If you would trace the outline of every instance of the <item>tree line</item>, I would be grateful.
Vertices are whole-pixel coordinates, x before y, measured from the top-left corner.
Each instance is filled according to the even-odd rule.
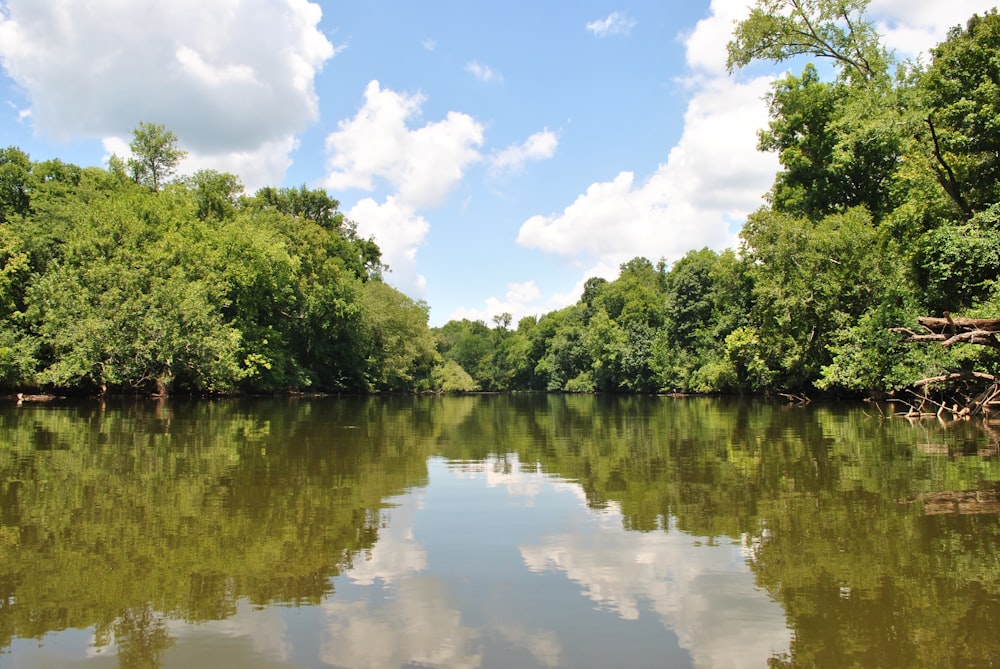
[[[268,187],[248,196],[236,176],[208,170],[177,177],[178,139],[161,125],[140,122],[128,158],[112,157],[107,168],[82,168],[56,160],[34,161],[16,147],[0,150],[0,386],[94,393],[110,391],[217,393],[242,392],[445,392],[525,390],[581,392],[816,392],[877,394],[965,371],[1000,376],[997,335],[985,333],[981,347],[908,346],[897,329],[916,328],[920,316],[1000,317],[1000,18],[995,10],[952,29],[926,62],[896,61],[865,14],[869,0],[759,0],[748,18],[737,24],[728,53],[731,70],[758,62],[812,56],[800,71],[776,79],[769,94],[770,123],[759,135],[759,149],[777,153],[781,167],[762,207],[748,217],[735,250],[693,250],[673,264],[639,257],[624,264],[613,282],[592,277],[575,305],[513,324],[508,313],[486,322],[463,320],[428,328],[428,308],[386,284],[380,248],[338,210],[339,203],[322,190]]]
[[[896,61],[865,14],[868,0],[759,0],[747,19],[737,24],[728,52],[731,71],[754,63],[812,56],[800,71],[775,80],[768,96],[770,123],[759,135],[759,149],[777,153],[781,167],[762,207],[747,218],[734,251],[693,250],[671,266],[638,257],[622,265],[617,280],[590,279],[576,305],[518,323],[516,330],[467,321],[450,323],[438,331],[439,350],[469,373],[478,388],[629,392],[767,392],[879,394],[903,388],[921,380],[974,370],[995,378],[1000,370],[996,333],[982,332],[983,347],[908,346],[893,328],[917,329],[919,316],[986,318],[1000,316],[1000,18],[994,10],[951,30],[926,63]]]
[[[0,383],[9,388],[43,388],[63,392],[224,393],[243,392],[412,390],[428,379],[437,356],[427,322],[428,309],[384,283],[380,248],[362,236],[323,190],[266,187],[250,196],[234,175],[205,170],[188,177],[172,177],[182,153],[173,134],[160,125],[143,123],[135,130],[129,158],[112,157],[107,168],[82,168],[57,160],[35,161],[15,147],[0,152]]]

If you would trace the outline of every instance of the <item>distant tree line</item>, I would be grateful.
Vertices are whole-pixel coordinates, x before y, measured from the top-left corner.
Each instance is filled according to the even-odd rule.
[[[623,264],[617,280],[589,279],[577,304],[514,324],[508,313],[486,322],[464,320],[429,329],[427,307],[384,283],[380,249],[338,211],[338,203],[322,190],[266,187],[248,196],[236,176],[208,170],[177,178],[178,139],[160,125],[140,123],[128,158],[111,157],[108,169],[76,167],[57,160],[33,162],[19,148],[0,149],[0,386],[88,392],[445,392],[527,390],[579,392],[816,392],[878,394],[908,386],[921,379],[970,370],[1000,376],[999,347],[908,346],[892,328],[915,328],[920,316],[1000,317],[1000,18],[995,10],[951,30],[927,63],[895,62],[864,13],[868,0],[759,0],[729,45],[729,67],[808,54],[833,64],[827,81],[813,63],[774,82],[769,97],[771,121],[758,140],[761,150],[777,152],[781,166],[764,206],[750,216],[733,251],[693,250],[672,265],[639,257]]]

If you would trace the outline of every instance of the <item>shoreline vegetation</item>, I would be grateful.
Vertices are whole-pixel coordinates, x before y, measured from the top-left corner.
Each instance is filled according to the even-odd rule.
[[[139,122],[127,157],[112,156],[106,168],[80,167],[56,160],[34,161],[16,146],[0,150],[0,391],[38,396],[437,393],[528,391],[660,394],[765,394],[800,401],[824,395],[895,399],[917,412],[987,413],[1000,397],[1000,344],[996,328],[958,331],[956,322],[996,323],[1000,312],[1000,79],[1000,19],[995,10],[952,29],[926,62],[898,62],[882,45],[863,0],[760,1],[735,31],[727,62],[733,72],[757,61],[793,61],[802,70],[775,80],[769,98],[771,123],[760,134],[760,149],[777,153],[782,166],[762,207],[747,218],[737,250],[694,249],[672,264],[639,257],[624,263],[617,279],[590,278],[576,304],[539,316],[496,315],[491,322],[461,320],[430,328],[428,306],[391,288],[376,240],[362,237],[324,190],[267,187],[248,195],[236,176],[211,170],[175,176],[182,153],[177,136],[160,124]]]

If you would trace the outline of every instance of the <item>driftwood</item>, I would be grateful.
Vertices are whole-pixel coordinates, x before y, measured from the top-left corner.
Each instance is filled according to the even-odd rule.
[[[778,393],[778,395],[786,399],[790,404],[799,405],[803,405],[808,404],[812,401],[807,396],[803,395],[794,394],[788,393]]]
[[[917,332],[907,328],[891,328],[890,331],[906,335],[904,342],[926,342],[931,341],[940,342],[943,347],[949,347],[958,343],[966,343],[982,345],[995,348],[1000,348],[1000,340],[997,336],[1000,331],[1000,318],[980,319],[953,317],[946,313],[946,317],[918,317],[917,322],[925,331]]]
[[[948,414],[955,418],[966,418],[1000,409],[1000,378],[988,373],[973,371],[958,371],[921,379],[914,383],[911,392],[915,403],[906,403],[910,409],[905,415],[912,417],[931,415],[939,417]],[[922,329],[918,331],[904,327],[890,328],[891,332],[904,335],[903,342],[937,342],[943,347],[948,347],[961,343],[980,345],[1000,349],[1000,318],[969,318],[953,316],[946,311],[943,317],[920,317],[916,320]],[[944,389],[937,394],[937,400],[930,396],[931,387]],[[928,405],[934,411],[927,411]]]

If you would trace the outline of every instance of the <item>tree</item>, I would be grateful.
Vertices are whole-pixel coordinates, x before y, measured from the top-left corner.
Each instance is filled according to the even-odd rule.
[[[854,324],[857,318],[876,305],[883,295],[886,272],[880,265],[885,262],[899,262],[879,249],[877,231],[872,227],[870,215],[861,207],[821,219],[815,224],[772,211],[763,210],[752,215],[741,234],[745,244],[744,255],[754,269],[754,303],[752,317],[758,329],[759,351],[775,375],[778,385],[795,390],[808,388],[831,358],[829,347],[835,333]]]
[[[30,203],[29,191],[32,165],[27,154],[15,147],[9,147],[0,151],[0,223],[4,223],[15,215],[27,215]]]
[[[939,182],[966,219],[1000,201],[1000,105],[1000,70],[996,64],[1000,47],[1000,17],[995,9],[983,16],[975,15],[969,20],[964,30],[958,27],[951,29],[947,39],[932,50],[933,62],[919,83],[925,109],[925,145],[931,154],[934,172]]]
[[[956,312],[966,309],[989,297],[1000,276],[1000,203],[976,215],[966,222],[946,223],[924,234],[918,241],[913,258],[914,272],[922,293],[922,301],[931,313]]]
[[[427,325],[428,309],[425,303],[414,301],[382,281],[370,281],[364,285],[361,298],[368,342],[368,378],[372,389],[380,391],[410,392],[429,389],[432,371],[442,359],[435,349],[433,338]]]
[[[133,131],[133,141],[129,144],[132,154],[127,163],[129,174],[134,181],[156,191],[175,173],[177,165],[188,154],[179,148],[178,139],[172,131],[166,130],[165,125],[142,122]]]
[[[507,331],[514,317],[508,312],[503,312],[503,313],[494,315],[492,319],[496,329]]]
[[[760,133],[759,149],[776,152],[783,167],[776,177],[771,193],[771,202],[776,210],[815,219],[862,204],[879,220],[894,207],[892,189],[905,135],[893,103],[894,91],[872,87],[852,87],[837,83],[822,82],[814,65],[809,63],[798,77],[790,74],[775,83],[769,96],[771,120],[768,129]]]
[[[387,267],[381,260],[381,250],[372,238],[363,238],[358,235],[356,223],[348,219],[338,210],[339,202],[321,189],[307,189],[304,185],[297,188],[282,188],[266,187],[259,189],[254,197],[246,204],[261,209],[278,211],[296,221],[310,221],[334,234],[328,238],[337,241],[342,248],[338,253],[361,280],[381,279]]]
[[[228,173],[220,173],[214,170],[199,170],[193,176],[186,180],[189,189],[193,191],[197,204],[197,216],[203,220],[211,219],[218,220],[224,220],[233,214],[237,201],[244,191],[244,187],[238,176]]]
[[[879,43],[879,37],[872,23],[862,16],[871,0],[757,0],[748,18],[738,23],[734,32],[734,38],[727,46],[727,66],[731,72],[758,60],[781,62],[799,55],[812,55],[833,60],[841,69],[842,76],[851,81],[872,81],[886,74],[891,57]]]

